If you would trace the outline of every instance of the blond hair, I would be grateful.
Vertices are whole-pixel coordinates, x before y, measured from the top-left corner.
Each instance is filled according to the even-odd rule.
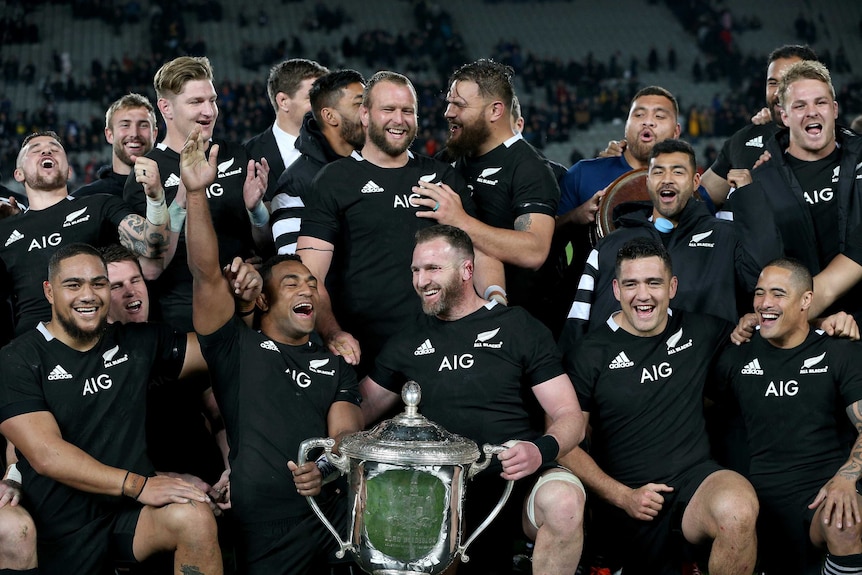
[[[182,56],[165,63],[156,73],[154,77],[154,88],[158,98],[164,98],[182,93],[186,82],[197,80],[206,80],[213,81],[213,69],[207,57],[196,57]]]

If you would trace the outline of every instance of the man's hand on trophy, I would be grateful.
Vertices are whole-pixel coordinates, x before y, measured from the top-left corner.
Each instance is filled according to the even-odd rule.
[[[511,440],[504,444],[508,449],[498,454],[498,457],[502,464],[503,469],[502,478],[508,480],[517,480],[530,475],[540,468],[542,461],[542,456],[537,445],[529,441]]]
[[[289,461],[287,464],[289,469],[292,473],[293,477],[298,493],[303,496],[315,496],[320,493],[322,484],[322,475],[318,467],[314,461],[307,462],[301,466],[297,466],[295,462]]]

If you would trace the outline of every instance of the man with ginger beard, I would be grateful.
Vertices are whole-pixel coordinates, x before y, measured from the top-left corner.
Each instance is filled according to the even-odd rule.
[[[550,249],[559,190],[554,176],[546,161],[512,127],[514,92],[512,67],[491,60],[481,59],[461,66],[450,78],[445,115],[449,125],[449,137],[446,144],[446,155],[455,160],[454,166],[466,180],[476,206],[476,217],[472,217],[462,209],[453,190],[427,182],[417,182],[414,191],[424,196],[419,203],[433,210],[420,214],[442,224],[455,226],[467,232],[477,249],[505,264],[505,286],[491,285],[484,297],[498,297],[501,302],[522,306],[549,326],[555,321],[548,300],[547,282],[537,272],[546,262]]]
[[[303,496],[319,495],[322,475],[313,461],[298,468],[294,462],[300,443],[310,437],[339,437],[362,429],[360,398],[355,373],[344,361],[310,340],[319,306],[318,281],[295,254],[270,257],[261,268],[262,284],[256,302],[260,312],[260,332],[250,329],[234,311],[232,292],[242,293],[239,286],[222,275],[214,229],[205,190],[217,176],[218,146],[213,146],[209,158],[204,155],[205,142],[196,127],[181,155],[181,177],[188,191],[187,218],[189,265],[194,277],[194,325],[212,377],[214,393],[222,411],[230,449],[232,515],[238,525],[240,572],[250,575],[297,575],[323,572],[326,553],[335,549],[333,538],[311,510]],[[330,491],[319,501],[326,510],[338,509],[337,526],[347,518],[345,502]],[[297,490],[288,487],[293,480]]]
[[[157,125],[153,106],[146,97],[131,92],[112,103],[106,113],[105,136],[108,143],[112,145],[112,162],[109,170],[107,166],[99,170],[99,179],[78,189],[73,195],[77,198],[95,194],[109,194],[122,197],[126,180],[134,167],[136,158],[147,154],[152,150],[157,134]]]
[[[320,300],[316,328],[331,351],[353,365],[359,365],[360,376],[366,374],[384,341],[409,324],[420,311],[416,298],[411,296],[409,269],[411,258],[411,246],[414,232],[435,222],[416,216],[434,209],[434,202],[423,201],[415,187],[418,181],[444,182],[457,192],[468,212],[473,212],[473,205],[463,180],[450,165],[410,152],[409,148],[416,135],[417,99],[412,83],[403,75],[388,71],[376,72],[367,83],[359,117],[366,130],[366,140],[361,152],[327,164],[314,180],[302,224],[296,252],[319,282]]]

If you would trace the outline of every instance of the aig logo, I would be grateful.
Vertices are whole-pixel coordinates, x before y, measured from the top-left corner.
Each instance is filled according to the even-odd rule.
[[[216,182],[209,186],[206,191],[207,198],[210,199],[214,197],[221,197],[224,192],[223,188],[220,184]]]
[[[284,370],[294,381],[298,386],[302,388],[306,388],[310,386],[312,381],[309,375],[304,372],[292,369]]]
[[[106,390],[112,388],[112,381],[109,375],[101,374],[94,378],[87,378],[84,383],[82,397],[91,394],[95,394],[102,390]]]
[[[669,378],[672,374],[672,368],[668,362],[662,362],[662,363],[648,367],[642,368],[642,374],[640,383],[643,384],[648,382],[652,383],[664,378]]]
[[[44,249],[50,247],[56,247],[61,243],[62,237],[60,234],[55,232],[47,236],[41,236],[41,238],[34,238],[28,248],[28,252],[32,251],[35,249]]]
[[[453,355],[450,359],[448,356],[444,357],[438,369],[438,373],[444,370],[470,369],[474,364],[474,359],[472,354],[465,354],[461,355]]]

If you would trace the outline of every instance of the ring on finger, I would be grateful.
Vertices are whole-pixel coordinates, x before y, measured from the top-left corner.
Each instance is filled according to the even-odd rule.
[[[440,206],[440,203],[438,202],[436,202],[434,207],[433,210],[433,211],[437,212]]]

